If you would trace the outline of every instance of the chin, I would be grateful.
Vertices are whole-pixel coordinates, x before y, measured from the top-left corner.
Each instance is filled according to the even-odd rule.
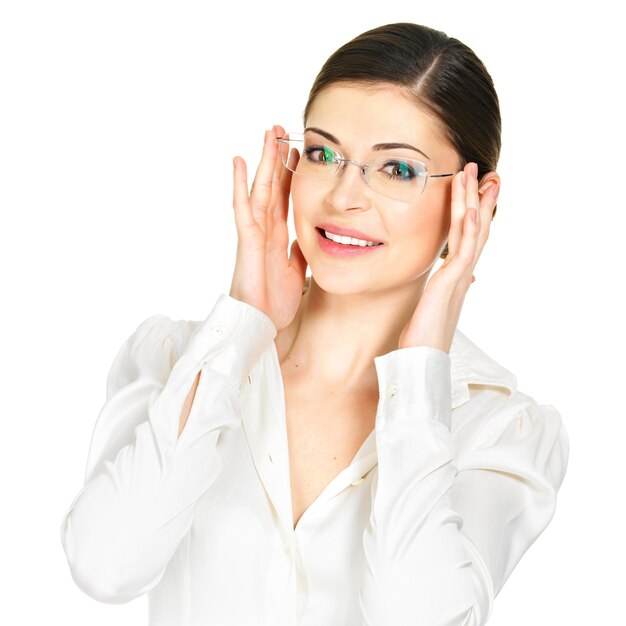
[[[312,271],[311,278],[322,291],[337,295],[348,295],[367,292],[371,292],[376,290],[371,275],[364,272],[340,272],[327,267],[324,271],[318,272]]]

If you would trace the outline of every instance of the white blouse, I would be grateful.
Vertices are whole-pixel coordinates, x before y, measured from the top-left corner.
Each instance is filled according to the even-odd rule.
[[[252,306],[221,293],[205,321],[174,320],[159,314],[144,320],[118,350],[107,380],[107,399],[97,419],[90,446],[84,484],[64,518],[59,532],[75,584],[93,599],[108,603],[124,603],[148,592],[149,626],[477,626],[487,623],[494,600],[519,560],[551,521],[568,462],[569,438],[558,411],[517,390],[516,377],[490,358],[457,329],[449,354],[426,345],[399,349],[374,359],[380,387],[375,427],[347,467],[328,484],[293,527],[283,380],[274,340],[278,332],[270,318]],[[182,406],[199,370],[202,374],[186,427],[177,439]]]

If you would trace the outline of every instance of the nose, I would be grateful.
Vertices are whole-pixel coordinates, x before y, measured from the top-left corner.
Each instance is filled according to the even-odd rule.
[[[352,209],[357,208],[366,209],[371,206],[371,191],[365,180],[362,167],[353,161],[347,161],[342,164],[340,170],[332,179],[332,187],[327,196],[328,203],[340,210]]]

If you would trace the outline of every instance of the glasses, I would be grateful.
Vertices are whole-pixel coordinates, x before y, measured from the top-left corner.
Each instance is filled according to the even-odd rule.
[[[291,171],[297,174],[313,178],[330,179],[346,168],[350,162],[358,166],[365,182],[373,191],[392,199],[405,202],[413,201],[423,193],[428,179],[454,176],[454,173],[438,174],[429,174],[426,165],[418,160],[386,154],[382,154],[369,164],[365,164],[352,159],[346,159],[338,151],[303,134],[291,132],[284,136],[276,138],[284,165]]]

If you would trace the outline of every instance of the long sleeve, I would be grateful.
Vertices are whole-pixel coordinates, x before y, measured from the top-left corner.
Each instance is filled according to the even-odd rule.
[[[191,525],[195,503],[212,485],[219,473],[221,464],[217,446],[220,431],[240,427],[241,419],[238,397],[242,384],[260,356],[278,332],[271,319],[255,308],[222,293],[208,317],[198,325],[179,356],[175,350],[177,323],[162,315],[155,315],[142,322],[120,348],[112,364],[107,381],[107,399],[98,417],[92,437],[84,484],[63,519],[60,535],[73,579],[84,592],[99,601],[118,604],[130,601],[154,587],[162,577],[168,563]],[[199,371],[201,376],[188,420],[179,438],[179,421],[184,401]]]
[[[549,405],[540,405],[519,390],[509,396],[501,391],[479,392],[486,399],[473,403],[484,419],[467,449],[458,454],[451,431],[451,363],[449,354],[428,346],[403,348],[375,358],[381,396],[375,423],[379,473],[372,485],[372,511],[363,536],[365,566],[359,599],[364,626],[479,626],[487,623],[496,596],[515,565],[551,520],[556,506],[556,496],[567,469],[569,440],[558,411]]]

